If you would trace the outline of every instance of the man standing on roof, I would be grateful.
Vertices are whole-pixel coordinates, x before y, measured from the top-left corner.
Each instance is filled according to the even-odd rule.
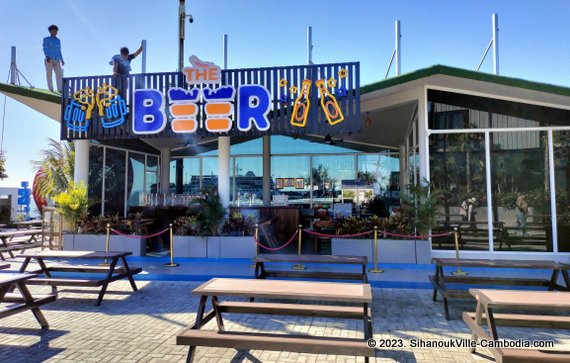
[[[128,75],[130,74],[131,68],[130,64],[132,60],[138,56],[142,52],[143,48],[143,42],[141,42],[141,45],[134,53],[130,54],[128,47],[123,47],[120,49],[120,53],[112,57],[110,64],[113,65],[113,82],[116,88],[122,91],[128,88]]]
[[[62,70],[61,66],[65,64],[62,56],[60,39],[56,36],[58,32],[58,27],[55,25],[50,25],[48,29],[50,36],[43,38],[43,49],[45,56],[45,63],[47,82],[49,90],[53,92],[52,71],[55,71],[57,90],[60,94],[62,91]]]

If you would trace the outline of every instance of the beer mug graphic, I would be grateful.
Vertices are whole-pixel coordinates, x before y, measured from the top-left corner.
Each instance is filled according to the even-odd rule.
[[[103,128],[111,128],[119,126],[125,122],[125,117],[128,113],[128,109],[125,101],[121,96],[118,89],[106,84],[101,85],[97,91],[96,100],[98,107],[98,112],[101,122]]]
[[[63,117],[69,130],[79,132],[86,132],[89,128],[91,118],[95,103],[93,90],[89,87],[87,87],[78,91],[73,94],[73,99],[70,104],[67,105]]]

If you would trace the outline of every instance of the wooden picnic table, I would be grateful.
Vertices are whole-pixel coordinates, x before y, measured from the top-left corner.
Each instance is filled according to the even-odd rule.
[[[0,270],[4,269],[8,269],[10,266],[10,264],[8,263],[0,263]]]
[[[19,250],[23,251],[30,248],[40,247],[41,243],[38,242],[36,238],[37,236],[42,234],[42,229],[28,229],[22,230],[8,231],[0,232],[0,259],[5,260],[3,253],[7,252],[11,258],[15,257],[12,251]],[[14,238],[21,238],[17,241],[15,241]]]
[[[445,316],[449,321],[448,298],[465,298],[471,296],[467,290],[453,289],[448,289],[448,284],[468,284],[491,285],[532,286],[541,286],[548,287],[549,291],[553,290],[570,291],[570,280],[568,272],[570,265],[565,264],[553,261],[529,260],[485,259],[466,259],[444,258],[435,258],[435,275],[430,275],[429,278],[434,287],[433,294],[433,301],[437,301],[437,293],[440,292],[442,296]],[[504,277],[496,276],[490,277],[466,275],[462,276],[444,275],[444,267],[459,267],[457,266],[465,267],[488,268],[502,268],[521,269],[544,270],[551,270],[552,272],[550,279],[545,279],[526,277]],[[561,273],[565,286],[557,284],[557,280]]]
[[[472,340],[476,341],[480,338],[488,340],[498,340],[497,325],[506,325],[524,327],[557,328],[566,329],[570,328],[570,316],[515,314],[495,314],[496,310],[506,309],[527,310],[544,310],[549,312],[560,311],[570,311],[570,292],[525,291],[515,290],[492,290],[470,289],[468,293],[477,299],[476,313],[464,312],[463,319],[473,332]],[[517,349],[488,348],[498,362],[570,362],[570,352],[551,351],[545,350]],[[483,323],[487,323],[488,333],[483,329]],[[475,352],[474,347],[471,352]]]
[[[37,227],[41,227],[42,225],[42,220],[28,220],[30,221],[26,221],[14,222],[13,225],[15,225],[17,229],[24,228]]]
[[[365,356],[365,362],[369,361],[369,357],[375,355],[375,350],[367,345],[367,340],[372,338],[372,327],[371,310],[369,306],[372,302],[372,295],[370,285],[357,283],[341,283],[294,281],[274,281],[251,279],[214,278],[194,289],[192,293],[200,297],[196,320],[193,326],[182,331],[177,337],[177,345],[190,345],[187,362],[192,362],[197,346],[223,347],[239,349],[253,349],[296,352],[303,353],[351,355]],[[359,319],[363,321],[364,339],[353,339],[334,337],[317,337],[313,336],[240,332],[227,331],[224,326],[223,313],[269,314],[276,315],[327,317],[350,319]],[[219,301],[219,297],[257,298],[286,301],[282,302]],[[352,306],[291,303],[290,300],[336,303],[350,303]],[[213,318],[217,319],[217,331],[200,329]],[[211,298],[212,310],[205,312],[207,298]]]
[[[40,310],[40,306],[56,300],[56,295],[42,295],[32,296],[27,287],[26,282],[35,277],[35,274],[11,273],[0,273],[0,318],[10,316],[27,310],[31,310],[35,317],[42,327],[47,329],[49,326],[47,321]],[[18,288],[19,294],[11,292]]]
[[[57,292],[56,286],[78,286],[101,287],[96,304],[100,305],[105,294],[109,283],[122,279],[127,278],[134,292],[138,290],[132,275],[142,272],[142,268],[134,267],[129,267],[125,257],[132,254],[132,252],[122,251],[55,251],[47,250],[42,252],[21,254],[17,256],[26,258],[20,268],[20,272],[25,272],[32,258],[35,259],[41,268],[41,273],[45,276],[34,278],[29,280],[27,284],[46,285],[52,286],[52,291]],[[48,267],[46,265],[45,260],[63,260],[80,260],[84,259],[109,261],[109,266],[93,265],[55,264]],[[80,278],[56,277],[52,277],[51,272],[92,273],[104,274],[104,277],[78,279]],[[117,267],[120,259],[122,266]]]
[[[368,261],[366,256],[341,256],[302,254],[304,255],[288,254],[260,254],[252,260],[255,262],[255,271],[254,275],[256,279],[264,279],[268,277],[282,277],[305,278],[335,279],[358,280],[364,283],[368,282],[366,269]],[[361,272],[343,272],[335,271],[331,272],[323,271],[277,270],[266,270],[266,264],[271,263],[288,263],[286,262],[295,263],[335,264],[340,265],[354,265],[361,266]]]

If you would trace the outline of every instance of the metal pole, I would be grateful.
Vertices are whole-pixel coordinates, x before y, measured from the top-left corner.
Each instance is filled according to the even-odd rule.
[[[223,34],[223,69],[227,69],[227,56],[228,36],[227,34]]]
[[[369,272],[374,273],[381,273],[385,272],[383,270],[378,268],[378,227],[374,225],[374,238],[373,255],[374,267],[371,269],[369,269]]]
[[[313,46],[312,43],[312,28],[313,27],[309,26],[307,28],[307,64],[313,64],[312,57],[312,50]]]
[[[146,73],[146,65],[147,47],[147,42],[148,41],[144,40],[142,42],[142,52],[141,73],[144,74]]]
[[[400,21],[396,19],[395,24],[395,46],[396,68],[396,76],[400,75],[401,71],[401,34]]]
[[[494,74],[498,75],[499,73],[499,47],[498,49],[499,43],[498,33],[499,31],[498,18],[498,14],[494,13],[492,15],[493,37],[493,64]]]
[[[10,74],[10,83],[16,85],[17,79],[17,75],[16,56],[16,47],[12,45],[11,50],[11,55]]]
[[[175,267],[180,265],[175,263],[174,262],[173,241],[173,227],[172,223],[169,224],[170,244],[170,263],[166,263],[165,266],[170,267]]]
[[[105,252],[109,253],[110,235],[110,225],[108,222],[106,225],[106,235],[105,248]],[[109,264],[107,258],[105,258],[104,262],[99,264],[99,265],[104,266],[108,266]]]
[[[299,225],[298,228],[298,254],[299,258],[301,256],[302,242],[302,225]],[[303,266],[299,261],[296,265],[292,266],[292,269],[297,270],[305,270],[306,268],[307,267]]]
[[[459,276],[463,276],[467,275],[467,272],[465,272],[461,271],[460,261],[459,250],[459,239],[457,227],[454,227],[455,244],[456,250],[457,270],[457,271],[452,272],[452,275]]]
[[[185,28],[185,0],[179,0],[179,56],[178,71],[181,72],[183,68],[184,64],[184,50]]]
[[[258,238],[259,234],[258,233],[258,228],[259,226],[257,223],[255,225],[254,238],[255,258],[257,259],[258,255],[258,243],[259,239]],[[254,262],[251,266],[250,264],[250,268],[255,268],[256,266],[256,262]]]

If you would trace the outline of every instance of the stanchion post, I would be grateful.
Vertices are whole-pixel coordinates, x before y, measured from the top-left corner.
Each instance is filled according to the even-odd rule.
[[[170,262],[165,264],[165,266],[170,267],[175,267],[180,265],[175,263],[174,264],[173,239],[173,226],[171,222],[169,225],[170,245]]]
[[[374,226],[374,235],[373,256],[374,266],[373,268],[368,270],[369,272],[374,273],[381,273],[385,272],[383,270],[378,268],[378,227]]]
[[[300,225],[299,224],[297,234],[298,232],[298,255],[300,258],[302,251],[302,225]],[[292,266],[292,269],[297,270],[305,270],[306,268],[307,267],[303,266],[299,261],[296,265]]]
[[[457,267],[457,271],[452,272],[452,275],[459,276],[464,276],[468,274],[467,272],[461,271],[460,259],[459,250],[459,237],[457,227],[454,227],[455,248],[456,252]]]
[[[259,238],[258,229],[259,225],[256,223],[255,225],[254,238],[255,258],[259,257],[258,256],[258,236]],[[250,265],[250,268],[255,268],[256,266],[256,262],[255,262]]]
[[[110,225],[108,222],[106,225],[106,233],[105,248],[105,252],[109,253],[110,235]],[[107,258],[105,258],[104,262],[99,264],[99,265],[104,266],[108,266],[110,265]]]

